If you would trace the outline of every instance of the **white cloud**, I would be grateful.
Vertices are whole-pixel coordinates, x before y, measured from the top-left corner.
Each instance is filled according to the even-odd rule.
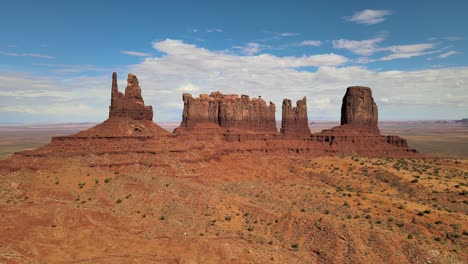
[[[283,37],[285,37],[298,36],[299,34],[300,33],[289,32],[281,32],[283,33],[279,33],[277,34]]]
[[[44,54],[30,53],[24,53],[8,52],[0,51],[0,55],[10,56],[19,57],[27,57],[44,58],[51,59],[55,57],[53,57],[49,55]]]
[[[201,90],[199,89],[201,88],[197,86],[192,84],[186,84],[188,85],[184,85],[178,88],[177,90],[185,92],[193,92]]]
[[[437,50],[433,50],[436,46],[436,44],[428,43],[424,43],[422,44],[402,45],[398,45],[381,48],[381,50],[385,51],[389,51],[393,53],[389,55],[381,58],[379,59],[381,60],[388,60],[404,58],[408,58],[425,55],[434,53],[438,52]]]
[[[250,56],[244,56],[213,51],[177,40],[169,39],[153,43],[154,48],[163,53],[161,57],[145,58],[142,62],[129,66],[125,73],[132,72],[138,76],[146,104],[153,105],[155,122],[168,120],[179,121],[183,104],[181,97],[181,92],[206,93],[219,90],[224,93],[247,94],[253,97],[261,95],[266,101],[272,101],[279,107],[284,97],[295,101],[307,95],[310,120],[339,120],[341,101],[347,87],[353,85],[370,86],[378,103],[380,119],[430,119],[457,118],[468,111],[468,67],[427,69],[416,71],[388,71],[370,70],[363,66],[344,66],[347,61],[345,57],[334,54],[320,54],[304,57],[291,56],[287,57],[280,57],[269,54]],[[54,118],[57,122],[102,121],[107,117],[110,98],[111,72],[103,76],[64,78],[60,76],[41,77],[10,73],[0,73],[0,122],[7,122],[9,117],[18,121],[17,115],[29,115],[30,120],[38,120],[41,115],[47,120]],[[119,87],[125,87],[125,74],[119,72]],[[300,71],[298,67],[317,67],[316,71]],[[399,52],[414,52],[415,48],[405,48]],[[277,119],[281,117],[281,109],[277,106]]]
[[[384,39],[384,37],[380,36],[371,39],[363,40],[351,40],[345,39],[333,40],[332,44],[334,48],[339,49],[345,49],[350,51],[358,55],[369,56],[375,53],[380,52],[388,52],[391,53],[378,59],[374,59],[366,57],[357,59],[356,62],[361,63],[365,63],[372,62],[378,60],[391,60],[395,59],[408,58],[430,54],[440,52],[440,50],[433,50],[437,47],[437,43],[423,43],[404,45],[396,45],[380,47],[379,45]]]
[[[253,42],[249,42],[244,46],[234,46],[233,48],[241,50],[244,54],[249,55],[253,55],[258,53],[263,50],[267,48],[270,48],[270,46],[257,43]]]
[[[318,47],[322,45],[322,42],[318,40],[306,40],[299,42],[294,44],[294,45],[299,46],[313,46]]]
[[[140,52],[136,51],[122,51],[119,53],[132,56],[147,57],[151,57],[151,54],[149,53]]]
[[[79,65],[61,64],[57,64],[37,63],[33,63],[33,65],[39,66],[50,67],[54,69],[50,71],[52,72],[59,73],[76,73],[80,72],[97,71],[108,71],[108,69],[99,67],[92,65]]]
[[[363,55],[370,55],[380,50],[378,47],[378,43],[382,42],[385,38],[380,36],[371,39],[363,40],[351,40],[345,39],[333,40],[332,43],[333,47],[337,49],[346,49],[356,54]]]
[[[215,29],[205,29],[205,32],[210,33],[220,33],[224,31],[221,29],[213,28]]]
[[[362,11],[354,13],[353,16],[349,17],[345,17],[346,20],[357,23],[358,24],[366,24],[371,25],[379,23],[384,21],[388,15],[392,14],[393,13],[389,10],[375,10],[367,9]]]
[[[438,58],[446,58],[453,55],[457,54],[459,52],[453,51],[449,51],[445,53],[439,55]]]

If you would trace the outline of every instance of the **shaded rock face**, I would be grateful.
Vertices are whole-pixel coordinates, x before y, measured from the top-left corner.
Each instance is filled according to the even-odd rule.
[[[351,86],[353,87],[348,87],[346,93],[343,98],[341,112],[341,125],[350,125],[365,128],[373,129],[377,129],[378,117],[378,111],[377,106],[372,96],[372,92],[370,88],[366,87],[358,86]]]
[[[395,147],[404,148],[409,148],[407,141],[407,140],[402,138],[398,136],[387,136],[387,143],[388,143]]]
[[[136,76],[130,73],[128,75],[127,82],[127,86],[125,90],[125,95],[119,92],[117,82],[117,74],[114,72],[112,76],[112,85],[111,100],[111,104],[109,108],[109,117],[128,117],[135,120],[152,120],[153,116],[152,106],[145,106],[144,101],[141,94],[141,89],[138,80]]]
[[[209,95],[204,93],[198,98],[194,98],[188,93],[183,93],[184,108],[180,128],[190,129],[213,128],[237,129],[255,131],[266,131],[277,132],[275,117],[275,106],[271,101],[269,105],[260,97],[251,99],[246,95],[239,96],[234,94],[226,95],[219,92],[214,92]]]
[[[294,108],[290,99],[283,99],[282,110],[282,123],[281,132],[285,137],[304,138],[310,137],[311,133],[308,124],[307,109],[306,96],[302,100],[298,100]]]

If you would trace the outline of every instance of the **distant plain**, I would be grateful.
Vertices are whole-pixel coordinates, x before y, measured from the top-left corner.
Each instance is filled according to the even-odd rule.
[[[447,121],[383,121],[378,124],[383,135],[398,135],[408,140],[410,147],[418,150],[423,153],[433,156],[449,157],[454,158],[468,158],[468,126]],[[96,125],[96,123],[69,123],[65,124],[10,124],[0,125],[0,158],[4,158],[16,152],[29,149],[33,149],[49,143],[52,136],[58,136],[72,134]],[[324,129],[328,129],[338,125],[338,122],[328,121],[312,122],[310,128],[312,133],[319,132]],[[161,126],[169,131],[171,131],[179,125],[179,122],[156,122]]]

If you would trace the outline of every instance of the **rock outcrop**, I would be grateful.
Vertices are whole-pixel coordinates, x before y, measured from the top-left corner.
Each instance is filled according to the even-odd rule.
[[[260,97],[251,99],[246,95],[239,96],[234,94],[226,95],[219,92],[213,92],[209,95],[207,94],[201,94],[197,99],[186,93],[183,94],[184,107],[181,125],[176,131],[186,130],[221,129],[224,131],[231,131],[277,132],[275,117],[275,106],[271,101],[269,105]]]
[[[366,87],[358,86],[351,86],[353,87],[348,87],[346,93],[343,98],[341,112],[341,125],[346,125],[355,127],[364,130],[373,131],[378,133],[377,122],[378,124],[378,111],[377,106],[372,96],[372,92],[370,88]]]
[[[402,138],[398,136],[387,136],[387,143],[388,143],[395,147],[402,148],[408,148],[407,140]]]
[[[109,117],[128,117],[135,120],[152,120],[153,116],[152,106],[145,106],[144,101],[141,94],[141,89],[138,80],[136,76],[130,73],[128,75],[127,82],[127,86],[125,90],[125,95],[119,92],[117,82],[117,74],[114,72],[112,76],[112,83],[111,104],[109,108]]]
[[[294,108],[290,99],[283,99],[282,110],[282,115],[281,132],[285,138],[305,138],[310,137],[311,133],[308,125],[307,108],[306,96],[302,100],[298,100]]]

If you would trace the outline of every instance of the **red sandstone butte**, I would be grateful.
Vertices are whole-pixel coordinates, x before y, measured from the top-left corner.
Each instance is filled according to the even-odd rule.
[[[369,87],[357,86],[352,86],[347,88],[347,90],[343,98],[341,112],[341,125],[351,126],[359,130],[366,130],[370,132],[379,133],[378,126],[377,128],[378,120],[378,109],[376,104],[372,96],[372,92]]]
[[[197,133],[214,131],[231,132],[235,131],[272,132],[276,133],[275,106],[271,101],[269,105],[260,97],[251,99],[246,95],[223,94],[219,92],[212,92],[210,95],[206,94],[201,94],[197,99],[186,93],[183,94],[184,107],[181,125],[176,131],[188,130]]]
[[[306,138],[310,137],[311,133],[308,124],[307,107],[306,96],[302,100],[298,100],[294,108],[290,99],[283,99],[282,110],[282,114],[281,133],[287,138]]]

